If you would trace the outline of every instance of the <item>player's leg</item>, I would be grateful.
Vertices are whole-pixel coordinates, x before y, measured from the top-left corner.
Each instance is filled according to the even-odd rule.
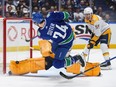
[[[56,68],[68,67],[69,66],[77,62],[79,62],[83,68],[85,66],[85,62],[82,56],[80,55],[70,56],[66,57],[67,52],[68,54],[69,49],[65,48],[61,48],[63,47],[59,48],[58,48],[55,53],[55,57],[53,62],[53,66]]]
[[[87,46],[85,46],[84,51],[83,50],[82,54],[87,61],[86,57],[90,54],[89,53],[90,49],[87,48]]]
[[[86,59],[87,55],[88,57],[90,53],[90,49],[88,47],[88,43],[85,47],[83,52],[82,53],[82,54],[85,58],[87,61],[88,63],[88,59]],[[98,45],[101,39],[99,38],[95,43],[93,47]],[[93,35],[92,33],[91,38],[93,38],[94,34]],[[89,43],[91,39],[87,42]],[[93,49],[92,47],[91,49]]]
[[[107,44],[102,43],[101,42],[100,47],[102,51],[103,56],[105,60],[109,60],[110,59],[109,54],[108,48]],[[106,63],[102,65],[101,64],[101,69],[111,69],[111,62],[110,61]]]
[[[109,60],[110,59],[109,54],[108,47],[110,42],[111,34],[109,32],[108,34],[102,35],[100,41],[100,47],[102,51],[103,56],[105,60]],[[111,62],[110,61],[106,63],[102,65],[101,64],[101,69],[111,69]]]
[[[87,48],[89,47],[87,47],[91,39],[94,35],[95,34],[91,34],[91,36],[88,42],[88,44],[86,44],[86,45],[83,52],[82,53],[82,54],[86,60],[89,60],[85,58],[89,55],[90,49]]]

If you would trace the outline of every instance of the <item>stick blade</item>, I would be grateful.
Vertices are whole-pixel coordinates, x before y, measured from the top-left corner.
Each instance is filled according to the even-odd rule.
[[[23,37],[21,37],[21,39],[27,41],[25,42],[30,42],[30,39],[27,39]]]
[[[26,42],[30,42],[30,40],[26,39],[25,40]]]
[[[60,72],[60,75],[65,78],[67,79],[71,79],[75,77],[65,75],[64,73]]]

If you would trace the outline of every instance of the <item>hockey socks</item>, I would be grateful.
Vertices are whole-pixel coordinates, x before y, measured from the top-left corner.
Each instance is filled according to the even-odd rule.
[[[83,59],[81,55],[74,55],[76,56],[71,57],[73,56],[66,57],[65,60],[65,65],[66,67],[78,62],[80,63],[83,68],[86,64],[84,58]]]

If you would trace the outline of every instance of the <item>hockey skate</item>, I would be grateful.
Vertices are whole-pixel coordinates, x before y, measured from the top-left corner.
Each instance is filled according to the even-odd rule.
[[[81,55],[77,55],[78,60],[79,58],[79,62],[83,68],[84,67],[86,66],[86,62],[84,57]]]
[[[111,63],[109,62],[107,62],[105,63],[100,66],[102,70],[111,70]]]
[[[85,58],[81,55],[77,55],[77,56],[78,61],[76,62],[79,62],[81,66],[80,68],[80,72],[84,72],[86,64]]]

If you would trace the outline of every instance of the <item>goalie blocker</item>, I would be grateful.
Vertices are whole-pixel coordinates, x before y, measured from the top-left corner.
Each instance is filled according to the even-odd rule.
[[[39,41],[39,45],[39,46],[37,47],[35,47],[33,48],[37,50],[37,48],[38,50],[40,45],[40,51],[43,57],[39,58],[32,58],[20,61],[15,61],[11,60],[9,67],[10,71],[10,74],[19,75],[28,74],[26,73],[32,72],[30,73],[35,73],[39,70],[47,70],[52,66],[52,62],[54,57],[54,53],[52,53],[51,48],[52,48],[50,42],[46,40],[43,40]],[[75,63],[77,64],[74,64],[66,68],[66,71],[70,73],[76,74],[80,73],[80,67],[81,67],[79,63]],[[100,72],[100,67],[98,67],[90,71],[85,73],[85,75],[90,76],[98,76]],[[85,70],[94,66],[99,63],[87,63],[86,68],[85,66]]]

